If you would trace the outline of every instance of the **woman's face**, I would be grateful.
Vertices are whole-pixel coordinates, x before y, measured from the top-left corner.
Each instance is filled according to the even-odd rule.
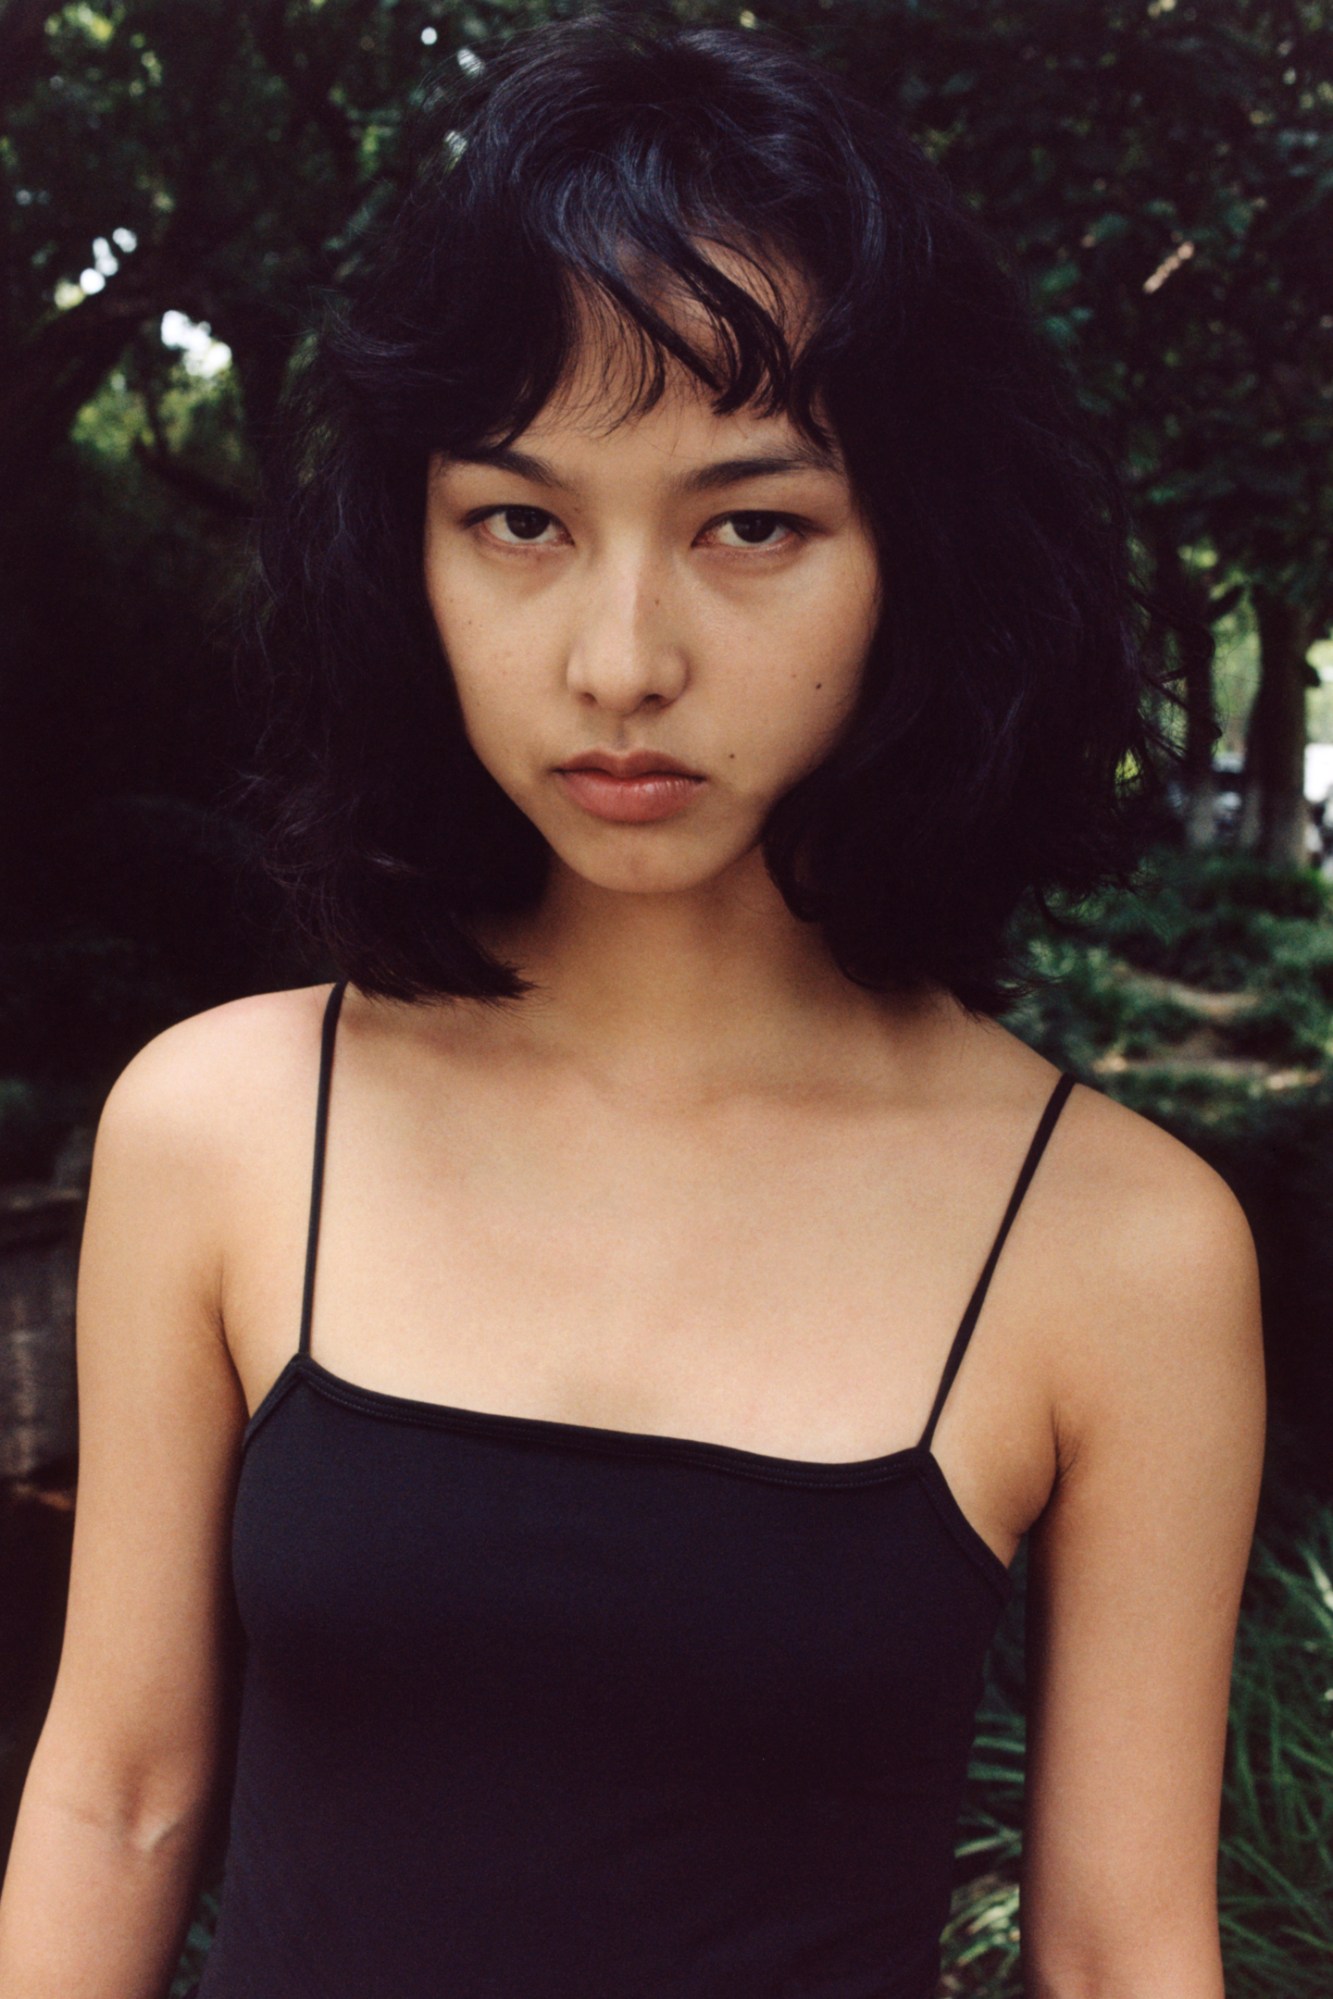
[[[840,461],[820,463],[787,417],[718,416],[684,371],[654,410],[606,431],[607,358],[591,347],[578,374],[508,451],[485,463],[436,456],[428,480],[424,543],[425,585],[476,755],[567,867],[592,884],[624,892],[682,891],[713,880],[754,850],[772,804],[825,756],[849,713],[877,621],[879,583],[875,547]],[[597,755],[609,769],[570,771],[571,763]]]

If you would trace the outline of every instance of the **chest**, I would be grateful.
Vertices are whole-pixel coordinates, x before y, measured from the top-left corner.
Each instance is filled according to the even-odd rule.
[[[463,1088],[419,1107],[386,1093],[345,1091],[325,1158],[311,1352],[331,1372],[381,1392],[463,1408],[710,1442],[797,1460],[854,1461],[915,1445],[925,1426],[957,1327],[998,1225],[1016,1172],[1012,1132],[979,1133],[965,1173],[945,1131],[853,1106],[816,1115],[806,1105],[732,1104],[692,1119],[533,1096],[515,1101]],[[966,1365],[940,1419],[936,1447],[963,1508],[1006,1562],[1049,1491],[1054,1471],[1039,1338],[1031,1321],[1035,1245],[1015,1283],[995,1287]],[[246,1254],[233,1265],[227,1334],[253,1410],[296,1345],[306,1220],[301,1180],[255,1204]]]

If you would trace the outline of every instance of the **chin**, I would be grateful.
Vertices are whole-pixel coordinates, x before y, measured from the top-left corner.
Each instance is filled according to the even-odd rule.
[[[655,832],[654,828],[618,829],[615,839],[593,842],[566,840],[550,843],[557,862],[571,875],[593,887],[612,893],[647,895],[684,894],[706,888],[734,870],[757,849],[757,838],[738,848],[658,838],[644,841],[640,835]]]
[[[566,869],[588,885],[612,893],[630,895],[668,895],[689,893],[706,887],[726,871],[724,867],[673,865],[664,860],[655,864],[640,861],[637,865],[617,864],[608,860],[601,863],[580,863],[569,857],[563,861]]]

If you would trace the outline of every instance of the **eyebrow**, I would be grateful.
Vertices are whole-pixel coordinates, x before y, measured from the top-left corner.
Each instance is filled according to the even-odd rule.
[[[671,491],[689,494],[717,489],[755,478],[814,470],[839,473],[842,468],[837,458],[813,445],[803,445],[782,453],[732,457],[696,467],[670,480]],[[551,488],[567,487],[555,468],[542,458],[514,447],[504,446],[478,446],[468,451],[445,454],[454,463],[489,466]]]

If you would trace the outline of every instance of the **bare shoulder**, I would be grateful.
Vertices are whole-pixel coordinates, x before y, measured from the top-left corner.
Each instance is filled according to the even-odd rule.
[[[1259,1333],[1257,1264],[1249,1223],[1236,1196],[1216,1169],[1165,1129],[1092,1088],[1075,1089],[1061,1119],[1062,1169],[1047,1191],[1048,1212],[1058,1252],[1060,1399],[1068,1429],[1077,1434],[1093,1419],[1098,1403],[1130,1390],[1161,1395],[1174,1380],[1232,1370],[1251,1378]]]
[[[1078,1171],[1070,1186],[1082,1201],[1102,1209],[1112,1241],[1130,1219],[1145,1222],[1154,1214],[1164,1221],[1188,1212],[1200,1223],[1246,1230],[1243,1212],[1223,1177],[1196,1152],[1150,1118],[1128,1108],[1097,1088],[1081,1085],[1073,1091],[1064,1120]]]
[[[1065,1101],[1018,1224],[1028,1246],[1011,1263],[1008,1281],[1024,1323],[1038,1330],[1062,1474],[1099,1411],[1116,1399],[1165,1392],[1171,1376],[1199,1382],[1209,1373],[1232,1371],[1252,1385],[1260,1336],[1257,1262],[1248,1218],[1228,1183],[1207,1161],[1153,1119],[1128,1108],[1094,1085],[1078,1083]],[[1034,1118],[1034,1107],[1056,1082],[1057,1069],[1016,1037],[990,1030],[984,1049],[988,1081],[1010,1124]]]
[[[95,1133],[85,1248],[115,1245],[117,1263],[133,1245],[156,1262],[169,1248],[196,1315],[220,1334],[223,1275],[238,1214],[254,1209],[255,1191],[293,1173],[308,1144],[321,1017],[329,988],[321,985],[241,997],[177,1021],[147,1041],[121,1070],[103,1102]]]
[[[317,1043],[327,984],[244,996],[181,1019],[151,1038],[120,1071],[104,1103],[101,1124],[118,1132],[138,1132],[175,1146],[206,1148],[222,1130],[243,1126],[259,1106],[273,1108],[275,1089],[280,1094],[304,1074],[312,1039]]]

